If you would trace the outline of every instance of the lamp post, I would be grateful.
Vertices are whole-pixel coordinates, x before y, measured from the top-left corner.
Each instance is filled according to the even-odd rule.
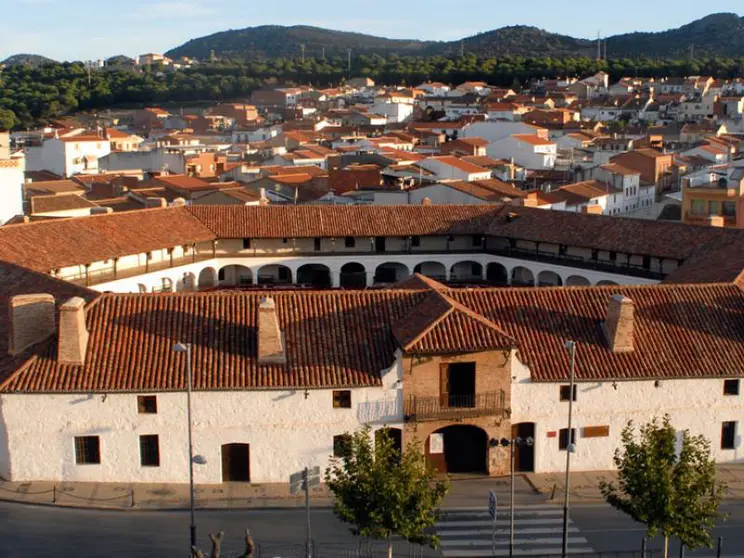
[[[564,343],[570,354],[570,368],[569,393],[567,442],[566,453],[566,461],[565,484],[563,514],[562,543],[562,558],[567,558],[568,550],[568,524],[569,502],[569,488],[570,458],[575,449],[572,433],[572,414],[574,395],[576,343],[574,341],[570,340]]]
[[[510,558],[514,557],[515,529],[514,517],[515,495],[515,461],[514,446],[532,446],[535,440],[531,437],[523,438],[517,437],[511,440],[503,438],[499,441],[493,440],[491,445],[496,445],[500,444],[503,447],[509,447],[510,451],[510,527],[509,554]]]
[[[196,542],[195,505],[194,475],[193,470],[194,463],[202,464],[206,464],[206,459],[200,455],[194,456],[193,452],[192,433],[191,402],[192,380],[192,346],[188,343],[178,343],[172,347],[175,352],[185,354],[186,360],[187,384],[187,421],[188,443],[189,473],[190,497],[190,547],[196,546]]]

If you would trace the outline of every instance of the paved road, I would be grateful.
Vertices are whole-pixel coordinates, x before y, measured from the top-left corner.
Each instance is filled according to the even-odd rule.
[[[129,558],[136,557],[183,558],[187,554],[189,513],[181,512],[107,512],[0,503],[0,556],[4,558],[53,557]],[[303,510],[207,511],[196,512],[200,544],[208,549],[207,533],[222,530],[227,532],[225,552],[242,551],[241,535],[246,526],[250,527],[257,541],[263,545],[302,544],[305,532],[305,518]],[[606,505],[578,505],[571,508],[572,549],[591,548],[595,551],[638,550],[644,529]],[[543,504],[521,504],[516,523],[518,531],[528,529],[558,529],[557,533],[523,532],[517,535],[518,539],[550,539],[548,546],[552,552],[556,548],[555,539],[560,537],[560,524],[554,521],[562,516]],[[724,556],[744,556],[744,503],[726,503],[723,510],[730,514],[729,521],[717,528],[714,534],[725,537]],[[317,541],[355,543],[347,527],[336,519],[329,510],[313,510],[312,515],[313,538]],[[454,511],[444,520],[490,521],[483,517],[461,516],[459,511]],[[687,556],[715,556],[715,551],[688,552]],[[498,525],[502,542],[508,525]],[[490,533],[485,533],[486,547],[490,553]],[[662,541],[653,541],[648,548],[660,548]],[[673,543],[671,555],[678,556],[678,547]],[[543,543],[536,543],[523,548],[539,548]],[[449,552],[446,556],[474,556]],[[452,541],[452,536],[442,536],[443,542]],[[433,557],[439,554],[429,551],[424,556]],[[481,541],[483,533],[478,533],[474,540]],[[445,544],[443,548],[452,550],[454,546]],[[440,534],[448,527],[440,526]],[[459,538],[470,539],[471,534]]]

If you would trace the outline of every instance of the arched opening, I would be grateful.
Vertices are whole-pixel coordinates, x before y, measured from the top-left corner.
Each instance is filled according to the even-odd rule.
[[[566,282],[566,286],[589,286],[592,284],[589,280],[582,276],[573,275],[567,278]]]
[[[515,471],[522,472],[534,472],[535,468],[535,445],[536,441],[535,432],[535,423],[527,422],[514,424],[512,427],[512,439],[520,438],[525,441],[530,437],[532,440],[532,444],[520,444],[514,446]]]
[[[340,274],[340,287],[350,289],[364,289],[367,285],[366,269],[361,263],[351,262],[342,266]]]
[[[509,276],[506,267],[498,263],[489,263],[487,267],[486,278],[489,283],[500,286],[507,286],[509,283]]]
[[[452,266],[450,276],[450,282],[478,282],[483,280],[483,267],[480,263],[472,261],[465,261],[463,262],[459,262]]]
[[[186,272],[176,283],[176,292],[193,291],[196,289],[196,276],[190,272]]]
[[[600,286],[619,286],[619,284],[613,281],[607,280],[604,280],[600,281],[595,285]]]
[[[249,444],[241,443],[233,443],[229,444],[225,444],[221,446],[222,471],[222,482],[250,482],[250,448]]]
[[[402,454],[402,430],[398,428],[384,427],[380,429],[375,431],[375,439],[376,441],[380,440],[383,436],[387,436],[391,439],[394,449],[397,450],[398,454]]]
[[[428,261],[417,264],[414,269],[414,272],[438,281],[443,282],[447,280],[446,272],[446,268],[442,263],[431,261]]]
[[[374,279],[374,283],[377,284],[394,283],[403,280],[409,276],[409,271],[407,266],[403,264],[395,262],[390,262],[379,265],[376,269]]]
[[[331,273],[329,268],[322,264],[306,264],[298,268],[297,273],[297,284],[302,285],[309,285],[315,288],[330,288],[332,284],[331,281]]]
[[[523,267],[519,266],[512,269],[512,285],[517,286],[527,286],[532,287],[535,283],[534,275],[530,269]]]
[[[265,285],[287,285],[292,283],[292,274],[291,269],[283,265],[275,264],[271,264],[260,268],[257,275],[258,284]]]
[[[556,273],[552,271],[544,271],[539,274],[538,279],[538,286],[562,286],[562,280],[560,276]]]
[[[220,285],[229,287],[244,286],[248,286],[252,285],[252,271],[248,267],[240,265],[229,265],[220,269],[219,272]]]
[[[216,287],[218,283],[217,282],[217,273],[214,268],[208,267],[200,271],[198,278],[198,286],[199,290],[204,290]]]
[[[486,432],[477,426],[457,424],[441,428],[430,435],[427,440],[425,452],[432,465],[441,472],[452,473],[478,473],[487,474],[488,444],[488,437]]]

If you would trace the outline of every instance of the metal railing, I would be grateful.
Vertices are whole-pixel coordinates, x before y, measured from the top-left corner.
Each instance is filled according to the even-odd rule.
[[[469,418],[481,416],[502,415],[506,410],[505,394],[503,390],[475,394],[459,395],[450,394],[434,397],[408,396],[404,402],[404,417],[410,421],[422,421],[446,419]]]

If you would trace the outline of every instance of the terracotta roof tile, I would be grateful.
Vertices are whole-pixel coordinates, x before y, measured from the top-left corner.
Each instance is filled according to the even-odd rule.
[[[76,194],[64,194],[62,195],[56,195],[34,196],[29,199],[31,214],[81,209],[97,207],[98,205]]]

